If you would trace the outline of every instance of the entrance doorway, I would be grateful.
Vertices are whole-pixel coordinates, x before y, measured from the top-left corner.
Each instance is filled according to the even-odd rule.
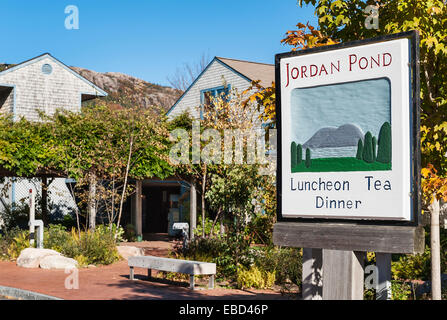
[[[142,188],[143,201],[142,205],[143,233],[168,233],[168,215],[170,207],[170,195],[179,195],[181,191],[179,186],[159,186],[150,186]]]

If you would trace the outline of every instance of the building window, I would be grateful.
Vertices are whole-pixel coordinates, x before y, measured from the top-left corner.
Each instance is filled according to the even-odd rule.
[[[42,67],[42,72],[47,75],[51,74],[52,72],[52,66],[49,64],[44,64]]]
[[[219,98],[219,97],[227,101],[229,98],[230,89],[231,89],[230,85],[226,85],[228,86],[222,86],[204,90],[201,91],[201,117],[203,120],[203,112],[209,108],[213,107],[213,103],[214,99]]]

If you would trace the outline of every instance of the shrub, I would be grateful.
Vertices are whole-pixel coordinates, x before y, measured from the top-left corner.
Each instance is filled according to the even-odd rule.
[[[89,265],[89,261],[88,258],[87,258],[81,254],[82,255],[79,255],[74,258],[78,263],[79,267],[87,267]]]
[[[263,289],[271,288],[275,282],[275,272],[263,271],[259,270],[255,265],[248,270],[243,268],[239,268],[237,272],[237,284],[238,288],[244,289],[248,288]]]

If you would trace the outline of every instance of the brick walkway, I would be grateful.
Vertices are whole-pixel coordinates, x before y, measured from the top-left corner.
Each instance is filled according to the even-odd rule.
[[[105,300],[170,299],[174,300],[191,299],[249,299],[266,300],[289,299],[290,297],[282,296],[280,292],[269,290],[240,290],[217,288],[213,290],[201,289],[192,291],[188,288],[189,282],[172,282],[159,279],[148,282],[145,278],[148,270],[135,268],[137,281],[130,281],[127,261],[121,261],[112,265],[79,269],[79,289],[65,289],[65,280],[71,274],[65,274],[64,270],[28,269],[17,267],[15,262],[0,262],[0,286],[7,286],[36,292],[69,300]],[[135,244],[146,249],[146,254],[161,256],[166,256],[168,250],[172,247],[172,243],[152,241]]]

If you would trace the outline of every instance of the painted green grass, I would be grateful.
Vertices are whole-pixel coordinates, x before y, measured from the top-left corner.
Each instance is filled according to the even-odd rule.
[[[344,158],[320,158],[311,160],[311,165],[308,169],[305,165],[305,161],[302,161],[302,163],[292,168],[292,173],[305,172],[336,172],[359,171],[382,171],[391,170],[391,163],[387,164],[379,163],[381,162],[368,163],[362,160],[359,160],[353,157],[348,157]]]

